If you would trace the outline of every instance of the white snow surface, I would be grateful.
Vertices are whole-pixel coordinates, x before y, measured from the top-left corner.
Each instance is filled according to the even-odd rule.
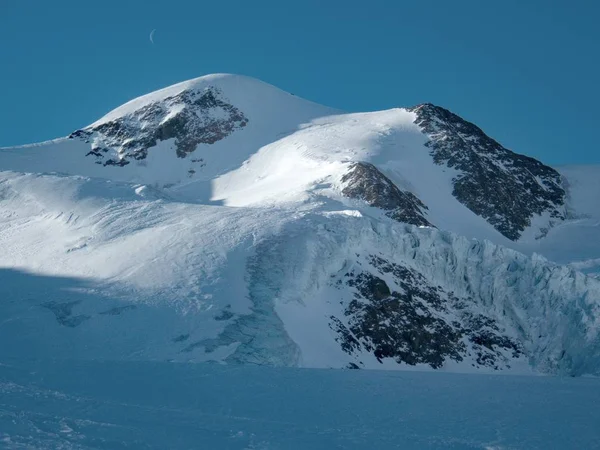
[[[212,75],[181,83],[139,98],[117,108],[91,126],[127,116],[142,107],[189,89],[200,90],[215,87],[248,118],[248,125],[212,145],[200,144],[193,154],[204,159],[200,168],[189,158],[176,158],[169,140],[149,149],[147,158],[122,167],[104,167],[85,157],[90,145],[78,139],[60,139],[37,145],[0,149],[0,341],[12,343],[0,349],[0,359],[21,356],[104,360],[235,361],[282,366],[345,367],[351,359],[342,352],[326,320],[330,315],[344,313],[331,299],[329,280],[359,254],[377,254],[415,269],[437,286],[475,298],[475,308],[493,315],[516,337],[526,342],[527,361],[514,361],[513,373],[536,371],[600,375],[600,282],[578,270],[594,271],[600,260],[600,245],[582,237],[598,237],[599,210],[594,207],[593,195],[600,195],[595,168],[561,168],[569,184],[573,219],[551,230],[546,239],[511,242],[452,196],[452,171],[433,163],[425,145],[427,137],[414,122],[414,114],[404,109],[348,114],[312,103],[253,79],[234,75]],[[372,162],[402,189],[409,190],[429,207],[427,219],[440,230],[414,228],[390,220],[369,206],[341,196],[341,177],[355,161]],[[472,371],[470,360],[444,366],[447,371]],[[379,364],[374,358],[369,368],[408,368],[398,364]]]
[[[9,360],[0,365],[0,447],[11,449],[186,449],[265,450],[336,449],[461,449],[476,450],[598,448],[600,413],[600,387],[597,379],[368,371],[328,370],[147,362],[49,361]]]

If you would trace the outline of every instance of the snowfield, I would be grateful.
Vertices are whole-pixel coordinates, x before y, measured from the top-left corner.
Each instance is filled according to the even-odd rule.
[[[142,362],[29,361],[21,359],[16,361],[6,360],[0,367],[0,448],[75,449],[153,449],[176,448],[277,450],[282,449],[471,449],[475,450],[599,448],[600,392],[597,379],[371,371],[330,370]]]
[[[0,360],[23,357],[96,361],[216,362],[321,368],[409,369],[484,373],[600,375],[600,282],[592,276],[600,268],[599,211],[592,199],[600,195],[596,168],[561,168],[560,172],[499,147],[473,125],[434,105],[367,113],[347,114],[303,100],[257,80],[233,75],[211,75],[179,84],[133,100],[66,138],[28,146],[0,149],[0,337]],[[348,175],[360,162],[379,185],[367,192],[347,190]],[[506,204],[486,203],[480,192],[492,192],[508,185],[512,196]],[[511,202],[532,207],[516,212]]]

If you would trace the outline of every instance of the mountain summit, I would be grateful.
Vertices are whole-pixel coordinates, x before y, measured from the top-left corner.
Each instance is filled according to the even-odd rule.
[[[16,343],[0,355],[13,352],[58,357],[181,360],[321,367],[384,368],[426,367],[431,369],[600,374],[600,282],[591,275],[600,263],[600,248],[582,244],[580,236],[599,237],[595,210],[586,199],[600,193],[600,187],[590,182],[596,172],[566,168],[560,171],[505,148],[473,124],[443,108],[430,104],[374,112],[349,114],[304,100],[249,77],[220,74],[198,78],[134,99],[90,125],[51,142],[1,150],[0,240],[5,244],[1,262],[8,271],[0,310],[10,325],[0,327],[0,338]]]

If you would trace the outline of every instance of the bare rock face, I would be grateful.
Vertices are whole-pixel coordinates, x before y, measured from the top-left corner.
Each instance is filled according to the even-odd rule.
[[[337,280],[338,289],[354,289],[354,299],[346,306],[343,317],[330,316],[330,328],[337,333],[337,340],[344,352],[356,357],[358,368],[365,351],[372,354],[381,362],[388,357],[397,363],[411,365],[426,364],[434,368],[440,368],[448,361],[460,362],[468,358],[474,368],[484,367],[499,370],[510,368],[511,359],[520,357],[524,351],[520,343],[507,335],[501,326],[492,318],[475,311],[474,302],[467,298],[460,299],[439,287],[433,285],[417,271],[374,255],[369,255],[369,264],[360,271],[351,270]],[[393,279],[393,284],[388,284],[383,278]]]
[[[401,190],[372,164],[363,162],[353,163],[350,169],[341,179],[345,186],[342,191],[343,195],[347,197],[362,200],[371,206],[385,210],[387,216],[397,221],[419,226],[433,226],[425,217],[425,211],[429,208],[410,192]]]
[[[524,230],[531,225],[531,219],[536,215],[548,214],[550,218],[549,226],[565,218],[565,193],[559,173],[535,159],[510,151],[488,136],[478,127],[443,108],[430,104],[424,104],[408,109],[417,115],[416,122],[430,138],[428,145],[435,163],[458,170],[461,174],[453,179],[453,195],[463,204],[490,223],[502,234],[512,240],[518,240]],[[549,231],[541,229],[539,238]]]
[[[187,90],[176,95],[144,106],[130,114],[74,132],[68,137],[81,139],[91,143],[91,149],[87,155],[95,157],[98,164],[117,166],[125,166],[132,160],[142,160],[147,157],[149,149],[161,141],[173,139],[176,155],[183,159],[201,144],[213,144],[232,134],[236,130],[245,127],[249,121],[240,110],[226,101],[217,88],[210,87],[201,91]]]

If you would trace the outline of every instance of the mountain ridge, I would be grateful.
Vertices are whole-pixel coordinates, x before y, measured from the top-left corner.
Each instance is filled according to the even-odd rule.
[[[590,197],[593,174],[584,179],[581,171],[565,175],[529,157],[510,152],[477,127],[446,110],[431,104],[366,113],[345,113],[312,103],[251,78],[222,74],[190,80],[132,100],[66,138],[27,147],[0,149],[0,241],[4,247],[1,266],[49,276],[91,280],[72,289],[50,289],[50,297],[34,286],[7,287],[0,307],[12,325],[0,328],[0,338],[16,342],[14,348],[2,351],[93,358],[105,357],[284,365],[402,369],[413,367],[460,371],[531,373],[600,374],[600,282],[573,269],[600,267],[600,249],[590,245],[584,250],[577,233],[600,237]],[[586,207],[593,213],[588,219],[573,219],[566,211]],[[29,288],[24,299],[18,293]]]

